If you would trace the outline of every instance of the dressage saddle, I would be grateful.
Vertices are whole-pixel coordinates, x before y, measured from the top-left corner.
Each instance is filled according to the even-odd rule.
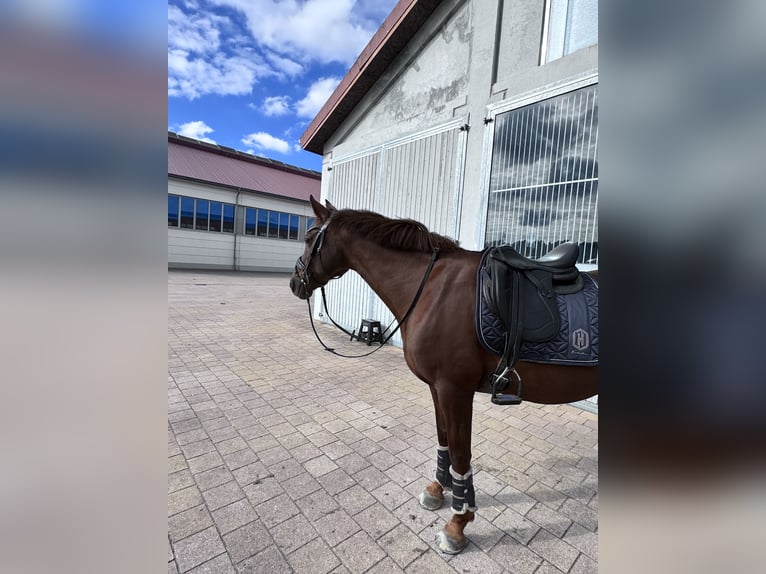
[[[514,367],[522,340],[532,342],[544,342],[553,338],[559,333],[560,323],[556,294],[574,293],[582,289],[583,281],[575,264],[579,255],[579,245],[572,243],[562,243],[539,259],[528,259],[509,246],[491,247],[483,259],[483,270],[490,279],[483,283],[483,296],[491,311],[499,318],[507,333],[501,368],[505,366],[503,374]],[[497,394],[497,386],[504,375],[496,375],[493,390],[492,402],[499,404],[518,404],[521,400],[518,395]]]

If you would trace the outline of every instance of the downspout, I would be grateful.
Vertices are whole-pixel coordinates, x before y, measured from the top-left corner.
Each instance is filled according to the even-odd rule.
[[[237,228],[238,216],[238,209],[241,192],[241,188],[238,189],[235,201],[234,226],[234,235],[233,258],[233,268],[235,271],[239,271],[238,256]]]

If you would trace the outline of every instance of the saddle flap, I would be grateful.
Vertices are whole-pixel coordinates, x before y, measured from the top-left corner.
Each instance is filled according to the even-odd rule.
[[[505,262],[489,257],[484,271],[489,275],[490,280],[483,283],[484,294],[489,307],[499,318],[510,334],[532,342],[544,341],[556,336],[559,328],[559,315],[555,298],[551,273],[539,270],[519,271],[508,266]],[[512,312],[514,288],[518,289],[518,317],[514,317]],[[515,324],[517,329],[512,328]]]
[[[526,272],[521,275],[525,280],[519,282],[521,290],[521,299],[520,306],[522,326],[521,335],[523,340],[534,342],[542,342],[554,337],[559,331],[559,313],[554,294],[551,274],[539,270]]]

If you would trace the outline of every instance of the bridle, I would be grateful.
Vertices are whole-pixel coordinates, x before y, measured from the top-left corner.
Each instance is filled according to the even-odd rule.
[[[337,275],[333,276],[327,272],[322,260],[321,254],[327,228],[333,218],[329,218],[320,228],[315,226],[307,230],[306,234],[319,229],[306,262],[301,255],[296,261],[295,268],[296,275],[308,293],[312,279],[310,268],[312,260],[316,256],[324,274],[328,278],[324,281],[316,280],[320,287],[325,314],[336,327],[348,335],[355,336],[341,326],[330,316],[324,287],[330,280],[339,278],[346,270]],[[411,304],[395,329],[381,342],[380,346],[370,352],[359,355],[344,355],[327,346],[321,339],[314,324],[310,301],[310,297],[306,297],[309,317],[313,332],[324,349],[337,356],[345,358],[358,358],[368,356],[380,349],[392,338],[409,316],[417,303],[438,257],[439,249],[434,247],[431,259],[415,296]],[[393,326],[393,321],[384,331],[388,331]]]
[[[315,238],[310,252],[306,261],[304,263],[302,255],[297,258],[295,266],[295,272],[301,283],[308,292],[311,281],[317,277],[312,277],[310,269],[311,263],[314,257],[318,257],[319,263],[325,276],[327,277],[324,281],[317,279],[317,283],[321,288],[331,280],[339,277],[343,274],[332,276],[326,271],[321,254],[324,243],[326,231],[331,219],[329,219],[320,227],[314,226],[307,230],[306,235],[318,229],[319,230]]]

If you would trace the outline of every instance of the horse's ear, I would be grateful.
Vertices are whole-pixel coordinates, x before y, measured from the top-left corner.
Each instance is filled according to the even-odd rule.
[[[330,211],[327,209],[314,199],[313,195],[310,195],[310,203],[315,215],[320,221],[324,222],[330,215]]]
[[[336,209],[329,201],[330,200],[325,200],[325,204],[330,213],[331,213],[337,210]]]

